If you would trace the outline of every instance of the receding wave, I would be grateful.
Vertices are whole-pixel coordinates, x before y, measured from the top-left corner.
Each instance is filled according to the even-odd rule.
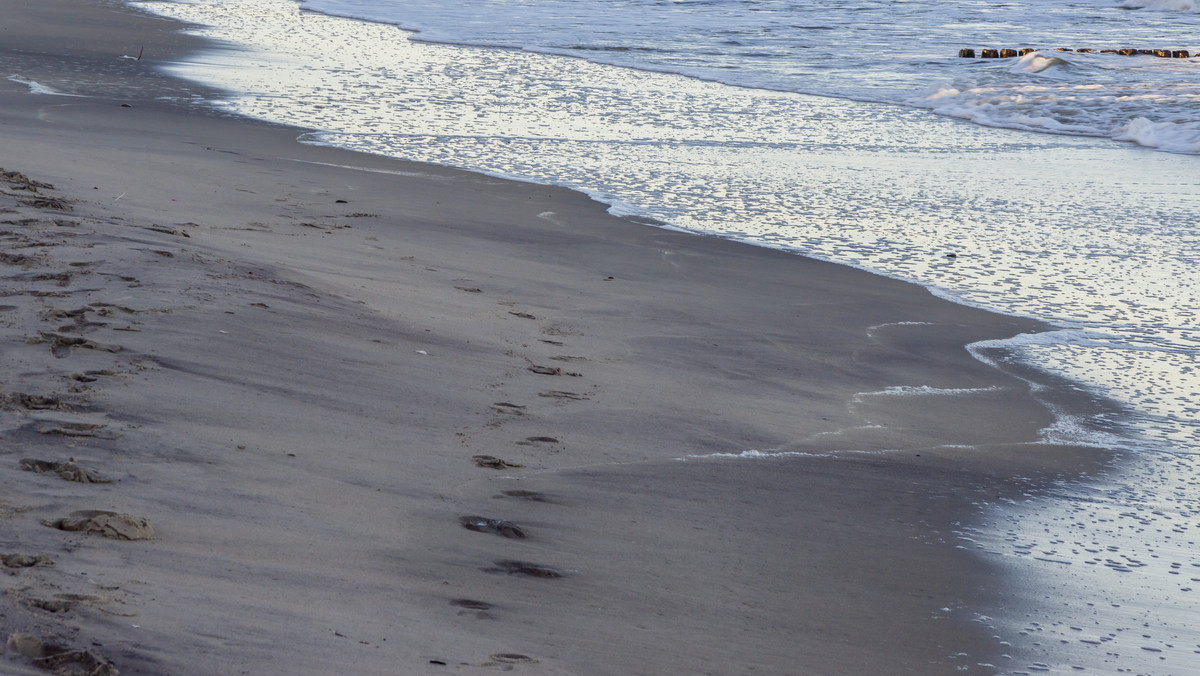
[[[1139,117],[1131,120],[1113,137],[1118,140],[1129,141],[1145,147],[1188,153],[1200,154],[1200,122],[1178,122],[1174,121],[1156,122]]]
[[[938,114],[963,119],[985,126],[1037,132],[1104,138],[1134,143],[1152,149],[1183,154],[1200,154],[1200,125],[1193,112],[1200,103],[1200,90],[1192,81],[1196,68],[1190,60],[1164,59],[1151,56],[1122,56],[1114,54],[1077,54],[1033,52],[1010,64],[987,64],[988,68],[907,101],[911,105],[928,109]]]

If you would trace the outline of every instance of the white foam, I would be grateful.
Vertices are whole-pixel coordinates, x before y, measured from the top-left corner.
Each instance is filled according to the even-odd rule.
[[[1108,333],[1078,329],[1060,329],[1040,332],[1018,334],[1009,338],[978,341],[967,347],[974,353],[980,349],[995,348],[1009,348],[1042,345],[1065,345],[1070,344],[1088,347],[1107,346],[1119,340],[1118,336]]]
[[[761,451],[752,449],[736,453],[726,452],[686,456],[677,460],[684,461],[691,459],[708,459],[717,458],[740,459],[765,459],[791,457],[834,457],[834,453],[818,453],[783,451]]]
[[[1131,141],[1145,147],[1181,153],[1200,153],[1200,121],[1163,121],[1155,122],[1142,117],[1138,117],[1128,122],[1113,137],[1118,140]]]
[[[79,95],[69,94],[58,91],[32,80],[25,79],[15,74],[8,77],[8,80],[28,86],[31,94],[40,95],[67,96],[77,96]]]
[[[878,330],[878,329],[895,326],[924,326],[935,325],[931,322],[921,321],[901,321],[899,322],[892,322],[875,325],[868,327],[867,332],[873,332]]]
[[[1032,52],[1019,58],[1017,62],[1011,67],[1010,71],[1016,73],[1022,72],[1027,73],[1035,73],[1040,74],[1051,68],[1058,67],[1070,67],[1070,62],[1062,58],[1057,57],[1040,52]],[[1030,91],[1030,88],[1022,88],[1023,91]]]
[[[958,396],[988,392],[1000,391],[1002,388],[995,386],[979,388],[939,388],[928,386],[890,386],[881,391],[863,392],[854,394],[853,401],[861,401],[863,397],[874,396]]]

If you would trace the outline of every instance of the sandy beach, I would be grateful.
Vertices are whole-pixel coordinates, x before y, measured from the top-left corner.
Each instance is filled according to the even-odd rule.
[[[970,610],[1003,604],[1010,584],[952,540],[978,503],[1036,489],[1039,482],[1095,468],[1096,451],[1031,444],[1053,418],[1022,378],[974,360],[965,345],[1046,327],[939,300],[917,286],[772,250],[662,229],[606,214],[605,206],[570,191],[296,143],[299,131],[213,113],[197,103],[213,94],[155,70],[203,44],[170,23],[109,2],[1,2],[6,20],[0,31],[0,334],[4,374],[0,415],[0,553],[6,566],[0,608],[5,674],[428,674],[498,670],[535,674],[992,674],[1007,652]],[[894,396],[887,388],[964,390],[956,395]],[[1065,406],[1087,406],[1046,382],[1046,396]]]

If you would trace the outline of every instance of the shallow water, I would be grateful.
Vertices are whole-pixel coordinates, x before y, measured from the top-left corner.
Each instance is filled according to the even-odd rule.
[[[990,517],[957,533],[961,545],[996,563],[1031,593],[1014,596],[1009,606],[973,618],[995,632],[997,644],[1011,652],[1007,673],[1090,673],[1191,674],[1200,669],[1200,566],[1197,455],[1155,454],[1120,460],[1111,473],[1084,481],[1063,482],[1048,493],[1031,491],[1027,498],[1001,505],[980,505]]]

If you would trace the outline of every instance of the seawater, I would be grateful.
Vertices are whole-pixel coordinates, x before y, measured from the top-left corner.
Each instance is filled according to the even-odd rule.
[[[599,63],[676,73],[739,86],[911,105],[993,126],[1117,138],[1171,151],[1200,153],[1200,123],[1195,114],[1199,98],[1195,64],[1152,58],[1116,58],[1108,54],[1075,52],[1082,48],[1199,48],[1200,5],[1192,0],[1056,1],[985,2],[962,0],[492,0],[440,3],[422,0],[303,0],[304,7],[326,13],[390,23],[417,31],[413,39],[447,44],[503,47],[574,56]],[[954,58],[958,47],[1069,48],[1016,61],[964,61]]]
[[[1200,217],[1200,60],[1043,51],[1016,60],[960,60],[959,47],[1163,47],[1199,50],[1200,13],[1189,0],[861,1],[753,0],[481,0],[473,3],[372,0],[312,0],[307,12],[288,0],[198,0],[138,5],[204,26],[198,31],[238,48],[214,49],[170,70],[229,91],[216,105],[236,113],[311,129],[305,140],[580,189],[608,203],[616,213],[653,217],[673,228],[709,233],[831,260],[918,282],[957,301],[1056,323],[1062,330],[1004,342],[1017,357],[1129,407],[1118,419],[1060,420],[1044,441],[1090,444],[1129,453],[1102,481],[1061,485],[1051,496],[1031,493],[1021,504],[983,505],[993,525],[963,529],[962,544],[1007,564],[1030,594],[1064,599],[1062,609],[1029,600],[1030,618],[979,618],[1014,646],[1013,662],[994,669],[1074,672],[1072,666],[1153,673],[1200,671],[1200,557],[1195,546],[1200,487],[1194,478],[1200,453],[1200,333]],[[933,396],[913,382],[890,396]],[[1054,646],[1041,650],[1037,634],[1054,635]]]

